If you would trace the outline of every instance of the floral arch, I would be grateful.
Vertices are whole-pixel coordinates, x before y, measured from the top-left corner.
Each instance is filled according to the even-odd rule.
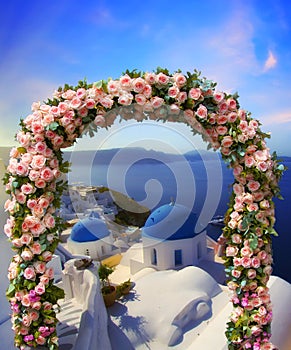
[[[273,196],[280,197],[278,183],[284,169],[277,159],[276,154],[271,155],[264,139],[270,136],[262,132],[258,121],[252,118],[250,113],[240,108],[237,95],[231,95],[215,90],[216,83],[201,77],[198,71],[184,75],[180,70],[171,75],[168,70],[159,68],[154,72],[127,71],[117,80],[110,79],[92,84],[82,81],[75,87],[67,85],[57,90],[46,103],[32,103],[32,113],[22,120],[16,138],[21,146],[12,148],[4,182],[9,197],[4,206],[10,215],[4,228],[15,252],[9,267],[8,276],[10,283],[6,293],[12,309],[12,320],[16,346],[22,349],[44,345],[51,350],[59,348],[56,330],[57,319],[55,307],[59,298],[63,297],[63,291],[53,284],[53,270],[45,265],[50,261],[59,241],[59,233],[63,228],[63,223],[54,213],[60,205],[60,197],[67,185],[60,176],[68,171],[69,164],[63,161],[61,148],[70,147],[83,132],[93,134],[100,128],[108,128],[118,115],[139,121],[147,119],[187,123],[194,133],[200,133],[211,149],[220,150],[223,160],[233,169],[234,180],[233,189],[225,219],[224,238],[226,246],[224,259],[229,291],[233,309],[226,327],[226,335],[229,349],[275,349],[270,342],[272,311],[267,285],[272,269],[271,235],[276,234],[273,228],[275,222]]]

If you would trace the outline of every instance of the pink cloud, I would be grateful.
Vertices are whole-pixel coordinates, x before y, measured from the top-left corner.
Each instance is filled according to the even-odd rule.
[[[274,55],[272,51],[270,50],[268,54],[268,58],[266,60],[264,64],[264,71],[267,71],[273,68],[277,65],[277,59]]]

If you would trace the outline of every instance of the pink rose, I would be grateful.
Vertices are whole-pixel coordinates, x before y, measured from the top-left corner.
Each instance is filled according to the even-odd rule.
[[[226,248],[226,256],[236,256],[238,252],[238,248],[234,246],[229,246],[227,247]]]
[[[35,121],[37,122],[32,122],[31,129],[33,134],[38,134],[43,132],[44,131],[44,127],[40,121]]]
[[[157,74],[156,78],[156,82],[159,84],[164,85],[168,84],[170,78],[168,77],[170,76],[168,76],[161,72],[162,73]]]
[[[87,110],[86,106],[82,106],[84,107],[78,109],[78,115],[82,117],[83,118],[85,118],[88,114],[88,108]]]
[[[245,164],[246,167],[251,168],[254,164],[255,166],[255,160],[253,156],[250,156],[246,155],[244,160]]]
[[[143,91],[143,95],[147,98],[150,98],[152,94],[152,87],[150,85],[146,85]]]
[[[38,242],[34,242],[32,246],[30,246],[30,248],[33,254],[35,255],[39,255],[41,252],[41,246]]]
[[[257,269],[258,268],[260,267],[260,259],[257,257],[253,257],[252,260],[252,267]]]
[[[31,325],[32,321],[28,315],[24,315],[22,318],[22,323],[25,327],[29,327]]]
[[[94,120],[94,124],[98,126],[102,126],[101,127],[105,125],[105,118],[101,115],[97,115]]]
[[[244,193],[244,187],[243,185],[239,183],[235,183],[233,186],[233,190],[236,195],[240,195]]]
[[[40,335],[35,339],[35,340],[38,345],[44,345],[46,342],[46,338]]]
[[[161,98],[156,96],[152,98],[151,101],[151,105],[155,108],[159,108],[164,102],[165,101]]]
[[[189,91],[189,95],[188,93],[189,98],[191,98],[195,100],[197,100],[201,97],[202,91],[198,88],[191,88]]]
[[[71,100],[70,105],[70,107],[74,109],[78,109],[81,105],[82,104],[82,100],[80,99],[81,98],[75,97]]]
[[[47,182],[49,182],[53,180],[54,179],[54,175],[52,170],[48,167],[46,167],[41,170],[40,175],[41,179]]]
[[[177,96],[180,91],[178,87],[177,86],[173,86],[169,88],[168,91],[168,95],[173,98],[177,97]]]
[[[49,251],[44,251],[42,254],[42,256],[45,262],[47,262],[51,260],[52,258],[52,253]]]
[[[31,162],[31,167],[34,169],[38,170],[43,168],[46,162],[46,158],[42,155],[34,155]]]
[[[40,277],[40,282],[45,285],[48,285],[50,280],[48,276],[45,274]]]
[[[216,132],[217,130],[218,135],[225,135],[227,133],[228,129],[228,128],[222,125],[220,125],[216,127]]]
[[[32,242],[33,238],[31,234],[28,233],[24,233],[20,238],[22,244],[28,245]]]
[[[111,80],[107,83],[107,89],[110,94],[115,94],[115,96],[118,92],[120,86],[119,81]]]
[[[227,100],[228,108],[230,110],[235,110],[237,107],[236,101],[234,99],[230,98]]]
[[[203,119],[207,118],[207,113],[208,113],[207,109],[204,105],[200,105],[195,114],[200,118]]]
[[[30,280],[34,280],[36,276],[35,271],[33,267],[34,266],[31,266],[27,267],[24,271],[24,278]]]
[[[136,104],[143,105],[144,105],[146,101],[146,97],[142,94],[139,94],[135,95],[135,101],[138,103]]]
[[[268,164],[265,162],[258,162],[257,167],[261,172],[266,172],[268,169]]]
[[[228,111],[228,104],[224,101],[223,101],[218,105],[218,109],[219,113],[223,114]]]
[[[24,153],[23,155],[22,153],[21,160],[21,161],[27,165],[31,165],[30,164],[32,160],[32,154],[30,153]]]
[[[232,242],[236,244],[240,244],[242,241],[241,235],[237,234],[233,234],[232,237]]]
[[[45,231],[45,226],[40,223],[35,224],[33,227],[30,228],[31,234],[32,232],[33,236],[37,237]]]
[[[28,167],[25,163],[21,162],[19,163],[18,163],[16,167],[16,171],[17,175],[22,176],[27,176],[28,174]]]
[[[102,98],[100,102],[102,106],[103,106],[108,109],[112,109],[111,108],[113,104],[113,100],[109,97],[105,97],[103,98]]]
[[[46,268],[46,263],[41,261],[38,261],[33,264],[33,265],[37,273],[42,274],[45,272]]]
[[[16,199],[18,203],[23,204],[26,202],[26,198],[27,198],[25,194],[21,192],[17,192],[16,195]]]
[[[46,214],[43,219],[43,221],[44,225],[48,228],[53,228],[55,225],[55,221],[54,217],[50,214]]]
[[[91,109],[93,109],[95,107],[96,103],[94,99],[87,99],[86,102],[86,108]]]
[[[146,72],[145,75],[145,80],[148,84],[153,85],[156,81],[156,75],[153,73]]]
[[[246,256],[245,255],[242,259],[241,257],[241,265],[245,268],[250,268],[251,266],[251,258]]]
[[[25,133],[21,131],[19,132],[18,132],[16,137],[18,142],[22,145],[20,146],[26,147],[28,146],[31,140],[31,135],[29,133]]]
[[[237,113],[233,112],[232,112],[227,115],[228,119],[228,120],[230,123],[234,123],[237,119],[238,115],[237,117]]]
[[[247,205],[247,208],[249,212],[253,211],[257,211],[258,210],[258,206],[257,203],[251,203]]]
[[[186,84],[187,80],[185,76],[183,74],[179,73],[175,73],[173,77],[174,80],[176,84],[180,87],[181,87]]]
[[[126,90],[130,90],[132,85],[132,79],[128,76],[130,75],[125,74],[125,75],[120,77],[119,82],[122,88]]]
[[[224,97],[225,96],[223,92],[216,92],[213,94],[213,98],[216,103],[219,103],[223,101]]]
[[[46,186],[46,182],[42,179],[37,179],[35,182],[35,186],[38,188],[44,188]]]
[[[44,293],[45,293],[45,286],[44,284],[40,282],[39,284],[35,286],[34,291],[35,289],[36,294],[41,295]]]
[[[21,187],[21,191],[26,195],[36,192],[35,191],[34,185],[33,187],[30,183],[25,183],[27,184],[23,184]]]
[[[224,136],[221,142],[222,147],[230,147],[233,143],[232,137],[230,136]]]
[[[146,84],[145,80],[143,78],[139,77],[137,78],[135,78],[132,83],[133,89],[136,93],[140,93],[143,92],[144,88]]]
[[[217,123],[221,125],[227,123],[228,121],[228,117],[225,115],[218,115],[217,118]]]
[[[26,249],[24,250],[23,250],[21,254],[21,258],[25,261],[31,261],[33,258],[33,254],[30,250]]]
[[[252,192],[256,191],[260,188],[260,184],[259,182],[254,180],[250,180],[247,185],[248,189]]]
[[[187,93],[183,91],[182,91],[180,92],[179,92],[176,98],[179,103],[184,103],[186,101],[187,97]]]
[[[239,278],[241,274],[241,271],[239,270],[234,269],[233,271],[232,269],[232,276],[236,278]]]
[[[129,93],[125,93],[120,96],[119,95],[118,102],[119,104],[124,105],[130,105],[132,103],[133,95]]]
[[[254,279],[256,276],[256,270],[252,269],[249,269],[247,273],[247,277],[250,279]]]

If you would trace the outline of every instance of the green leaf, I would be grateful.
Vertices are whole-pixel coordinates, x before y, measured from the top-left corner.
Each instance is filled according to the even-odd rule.
[[[56,122],[53,122],[49,124],[47,128],[48,129],[53,131],[57,129],[59,126],[60,125]]]
[[[15,290],[15,286],[11,283],[10,283],[8,288],[6,292],[6,296],[8,297],[12,297],[14,294]]]
[[[103,81],[104,80],[100,80],[98,81],[94,83],[93,82],[93,86],[94,86],[99,89],[102,87]]]

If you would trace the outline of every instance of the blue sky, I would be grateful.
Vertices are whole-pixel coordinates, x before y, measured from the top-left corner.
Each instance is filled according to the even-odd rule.
[[[287,0],[270,0],[170,1],[131,1],[103,0],[85,1],[69,0],[44,2],[35,0],[25,1],[15,0],[2,4],[0,16],[0,122],[0,146],[12,146],[20,118],[29,114],[31,102],[48,99],[54,90],[65,83],[75,85],[84,78],[91,82],[110,77],[117,78],[128,68],[152,72],[157,66],[168,68],[172,72],[180,68],[184,73],[198,68],[207,78],[217,81],[219,90],[240,94],[240,106],[252,112],[252,116],[262,121],[262,130],[273,133],[268,145],[280,154],[291,155],[289,144],[291,133],[291,6]],[[148,135],[141,125],[129,128],[127,134],[121,124],[112,127],[115,135],[105,147],[128,146],[139,134],[140,139],[147,139],[153,136],[155,125]],[[178,147],[187,148],[184,141],[175,137],[175,125],[171,125],[165,137]],[[111,135],[108,131],[100,134],[91,146],[88,140],[82,141],[86,147],[98,147]],[[192,137],[186,126],[177,126],[178,133],[186,136],[186,144]],[[120,126],[124,132],[118,133]]]

